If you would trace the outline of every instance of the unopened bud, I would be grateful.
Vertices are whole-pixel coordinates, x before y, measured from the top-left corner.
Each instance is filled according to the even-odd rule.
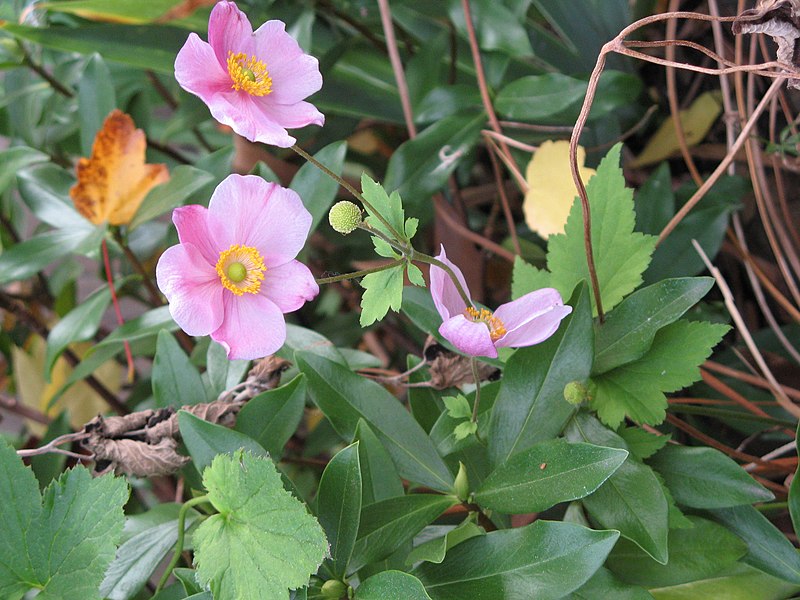
[[[321,593],[324,598],[328,598],[332,600],[338,600],[343,597],[346,591],[346,586],[343,582],[332,579],[324,583],[321,588]]]
[[[469,493],[469,486],[467,472],[464,464],[459,461],[459,470],[454,483],[454,492],[458,499],[464,502],[467,501]]]
[[[333,206],[329,212],[329,223],[334,230],[344,235],[348,234],[355,230],[362,223],[362,213],[358,206],[352,202],[348,201],[340,201]]]
[[[589,399],[589,391],[586,385],[578,381],[572,381],[565,386],[564,391],[564,397],[567,402],[573,405],[577,406]]]

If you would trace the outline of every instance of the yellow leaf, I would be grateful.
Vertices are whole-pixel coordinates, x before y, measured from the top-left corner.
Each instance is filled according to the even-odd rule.
[[[526,177],[529,189],[524,198],[523,208],[527,226],[545,240],[552,234],[562,233],[571,207],[578,193],[571,174],[569,158],[569,143],[565,141],[546,141],[540,145],[527,166]],[[585,183],[595,174],[595,170],[584,166],[585,156],[585,148],[578,146],[577,156],[581,178]]]
[[[105,120],[94,141],[91,159],[80,158],[76,168],[78,182],[70,189],[70,195],[78,211],[92,223],[99,224],[107,221],[112,225],[123,225],[129,223],[147,194],[153,187],[169,180],[169,174],[165,164],[149,165],[145,163],[146,138],[143,131],[136,128],[130,116],[118,110],[113,110]]]
[[[64,357],[60,357],[55,363],[49,385],[44,379],[45,342],[39,338],[32,338],[28,352],[12,345],[13,374],[18,398],[22,404],[52,417],[56,416],[64,410],[68,410],[72,427],[77,430],[99,413],[107,412],[108,406],[102,398],[83,381],[76,383],[65,392],[53,406],[48,406],[55,393],[62,387],[73,370]],[[109,360],[92,373],[113,393],[119,392],[123,368],[113,360]],[[83,354],[91,347],[88,342],[72,344],[71,349],[79,355]],[[28,429],[37,435],[41,435],[45,429],[41,424],[27,421]]]
[[[679,116],[682,127],[688,146],[694,146],[702,141],[719,116],[722,109],[720,95],[718,91],[703,93],[687,109],[680,111]],[[674,120],[670,117],[665,120],[650,140],[640,155],[630,165],[636,167],[658,163],[668,158],[680,150],[674,125]]]

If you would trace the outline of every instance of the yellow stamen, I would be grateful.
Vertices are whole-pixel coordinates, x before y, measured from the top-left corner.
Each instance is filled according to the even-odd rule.
[[[227,66],[232,83],[232,88],[236,90],[242,90],[253,96],[264,96],[270,94],[272,90],[272,80],[264,62],[259,60],[253,55],[248,58],[245,53],[235,53],[228,51]]]
[[[254,294],[259,292],[266,268],[262,257],[258,251],[252,247],[235,244],[228,249],[221,252],[216,265],[216,270],[224,287],[238,296],[248,293]]]
[[[507,332],[506,328],[501,320],[493,315],[492,311],[485,309],[476,309],[472,307],[467,307],[464,314],[474,322],[483,322],[488,328],[490,332],[490,339],[494,342],[504,336]]]

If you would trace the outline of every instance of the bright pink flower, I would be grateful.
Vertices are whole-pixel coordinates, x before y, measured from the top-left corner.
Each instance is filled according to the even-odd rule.
[[[503,304],[493,313],[486,309],[476,309],[467,305],[451,279],[442,268],[430,266],[431,292],[434,303],[443,320],[438,332],[462,353],[472,356],[498,357],[497,347],[521,347],[535,345],[545,340],[555,333],[562,319],[572,312],[572,307],[564,305],[559,292],[552,288],[544,288],[527,294],[511,302]],[[445,251],[441,246],[441,252],[436,258],[452,269],[465,292],[469,293],[463,274],[457,266],[447,259]]]
[[[321,89],[322,81],[317,59],[303,53],[297,42],[285,31],[285,24],[277,20],[268,21],[254,32],[245,14],[233,2],[221,1],[211,11],[208,31],[209,43],[204,42],[193,32],[178,54],[175,63],[175,77],[184,89],[199,97],[208,105],[213,117],[247,139],[282,147],[292,146],[296,141],[285,129],[303,127],[310,124],[323,125],[324,117],[313,105],[302,100]]]
[[[172,215],[181,243],[166,250],[159,260],[156,271],[158,286],[168,299],[170,312],[178,325],[191,336],[209,335],[225,347],[229,359],[254,359],[272,354],[282,346],[287,335],[283,313],[295,311],[318,294],[318,285],[307,267],[294,259],[305,243],[313,219],[296,193],[255,176],[230,175],[216,188],[207,209],[199,204],[176,208]]]

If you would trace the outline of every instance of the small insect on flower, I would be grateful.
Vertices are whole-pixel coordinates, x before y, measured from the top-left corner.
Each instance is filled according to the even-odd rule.
[[[166,250],[159,260],[156,271],[158,285],[169,301],[169,308],[175,322],[190,335],[209,335],[226,348],[228,359],[254,359],[273,354],[283,345],[286,337],[285,313],[295,311],[318,294],[319,288],[309,269],[294,258],[304,245],[313,219],[296,193],[255,176],[230,175],[215,190],[208,207],[190,205],[174,209],[173,218],[181,243]]]
[[[312,125],[324,125],[324,117],[306,98],[321,88],[322,80],[317,59],[304,53],[296,41],[285,30],[285,24],[278,20],[267,21],[254,32],[248,18],[233,2],[221,1],[214,6],[210,16],[207,44],[193,32],[178,54],[175,63],[175,76],[181,87],[200,98],[208,106],[213,117],[249,140],[284,147],[291,147],[296,141],[286,130]]]
[[[443,321],[438,332],[462,353],[472,356],[498,357],[497,347],[521,347],[535,345],[547,339],[556,332],[562,319],[572,312],[572,307],[564,305],[559,292],[552,288],[544,288],[525,295],[511,302],[503,304],[495,311],[468,306],[460,294],[454,282],[442,268],[432,265],[430,271],[432,299]],[[435,258],[451,268],[464,291],[470,295],[461,270],[447,258],[445,251],[441,246],[441,253]]]

